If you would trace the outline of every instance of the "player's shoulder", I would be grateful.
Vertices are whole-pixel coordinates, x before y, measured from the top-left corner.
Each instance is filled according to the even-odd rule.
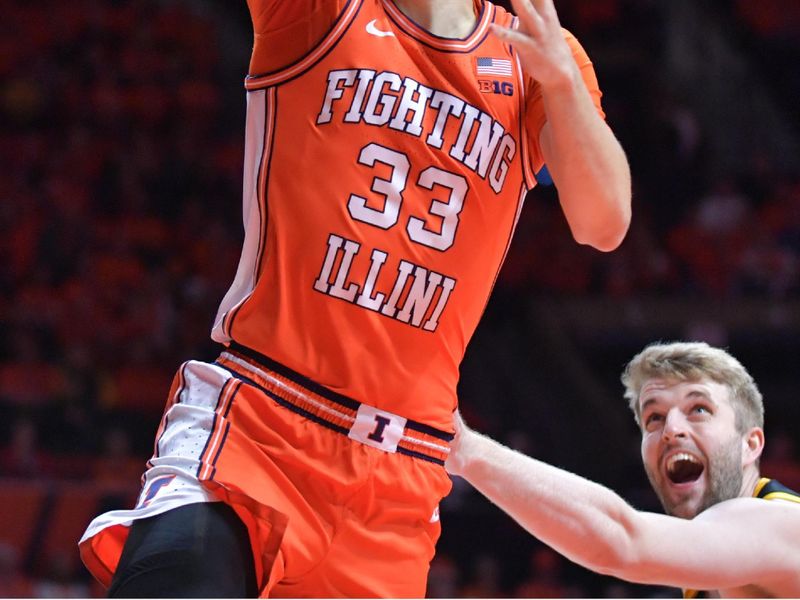
[[[753,495],[755,497],[767,500],[782,500],[800,504],[800,493],[783,485],[777,480],[764,477],[759,480]]]
[[[570,48],[576,62],[581,66],[587,63],[591,63],[590,57],[584,47],[575,35],[569,30],[561,26],[562,35]]]
[[[694,519],[699,522],[715,522],[764,524],[772,522],[780,527],[782,523],[796,531],[800,531],[800,503],[789,501],[783,501],[779,500],[768,502],[756,497],[740,497],[719,502],[697,515]]]
[[[298,24],[305,24],[309,26],[313,33],[315,27],[319,27],[336,20],[354,0],[293,0],[289,2],[282,0],[247,0],[248,5],[255,28],[256,33],[261,33],[278,30]]]

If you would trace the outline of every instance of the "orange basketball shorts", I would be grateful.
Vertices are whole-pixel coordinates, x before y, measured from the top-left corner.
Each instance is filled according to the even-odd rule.
[[[86,566],[105,586],[110,583],[131,523],[192,502],[223,501],[231,505],[249,529],[261,597],[424,597],[429,566],[440,531],[438,503],[450,490],[451,482],[443,467],[451,435],[335,394],[262,356],[255,357],[245,349],[225,350],[214,364],[195,361],[184,363],[175,377],[136,508],[102,514],[90,524],[79,545]]]

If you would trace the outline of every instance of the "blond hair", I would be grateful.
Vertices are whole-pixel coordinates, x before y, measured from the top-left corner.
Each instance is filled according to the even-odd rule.
[[[742,433],[753,427],[763,427],[764,412],[762,395],[752,377],[738,360],[725,351],[702,342],[682,342],[662,343],[658,342],[648,346],[634,357],[627,365],[621,377],[622,382],[625,387],[625,395],[638,423],[640,422],[639,398],[642,387],[647,380],[654,378],[682,381],[697,381],[706,378],[727,386],[730,392],[731,403],[735,412],[737,430]]]

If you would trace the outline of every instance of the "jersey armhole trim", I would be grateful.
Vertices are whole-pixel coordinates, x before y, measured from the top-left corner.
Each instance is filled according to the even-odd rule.
[[[284,83],[300,75],[311,68],[329,53],[335,46],[349,27],[363,4],[363,0],[349,0],[346,6],[331,29],[316,46],[295,62],[281,69],[269,73],[257,75],[248,75],[244,82],[245,89],[249,91],[268,87]]]

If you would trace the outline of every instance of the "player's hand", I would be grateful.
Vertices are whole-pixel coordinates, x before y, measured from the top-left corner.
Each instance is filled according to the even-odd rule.
[[[519,28],[514,30],[492,24],[492,30],[501,40],[512,45],[519,55],[522,66],[526,73],[538,82],[544,90],[566,84],[570,84],[574,76],[579,74],[569,46],[563,36],[557,13],[552,0],[510,0],[519,20]]]
[[[461,474],[466,463],[468,452],[468,439],[474,432],[465,425],[459,411],[457,409],[453,414],[453,422],[455,430],[455,436],[450,445],[450,452],[446,460],[445,465],[446,469],[450,474],[457,475]]]

